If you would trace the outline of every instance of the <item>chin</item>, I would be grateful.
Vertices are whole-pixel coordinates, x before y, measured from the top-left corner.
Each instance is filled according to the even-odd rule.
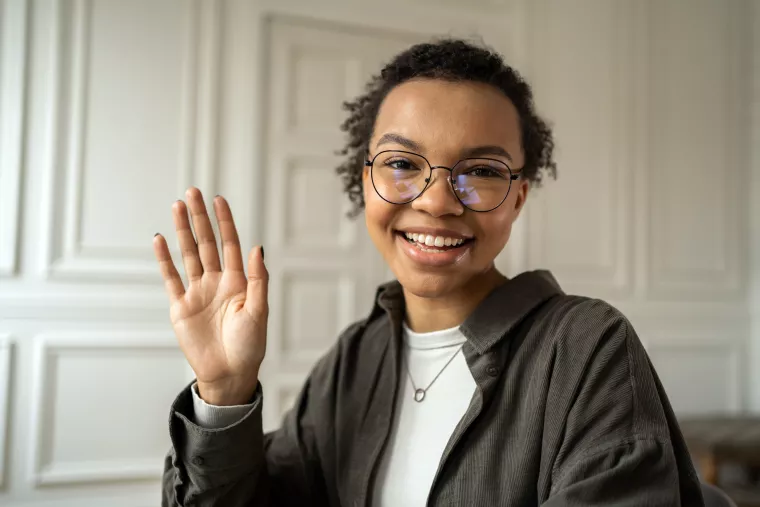
[[[450,275],[426,273],[412,273],[406,272],[397,274],[397,278],[404,290],[420,298],[439,298],[444,297],[461,288],[463,284]]]

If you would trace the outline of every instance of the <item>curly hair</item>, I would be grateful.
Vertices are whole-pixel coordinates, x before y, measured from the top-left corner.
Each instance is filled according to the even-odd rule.
[[[394,87],[409,80],[419,78],[440,79],[455,82],[477,82],[489,84],[501,90],[514,105],[519,115],[525,161],[521,175],[534,185],[540,185],[544,172],[556,179],[556,164],[553,158],[554,143],[551,128],[535,112],[532,90],[516,70],[505,64],[501,56],[495,52],[459,39],[444,39],[434,42],[415,45],[399,54],[368,82],[365,93],[354,100],[343,104],[349,115],[341,127],[348,137],[346,145],[339,153],[347,158],[336,170],[342,180],[344,189],[355,208],[348,214],[354,218],[364,207],[362,183],[362,173],[378,112],[384,99]]]

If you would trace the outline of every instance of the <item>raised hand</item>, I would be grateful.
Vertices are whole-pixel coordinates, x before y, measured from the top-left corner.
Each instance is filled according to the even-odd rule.
[[[248,277],[244,271],[240,242],[229,206],[225,199],[219,196],[214,199],[214,208],[221,235],[224,264],[222,268],[214,234],[201,192],[196,188],[189,188],[186,195],[188,205],[178,200],[173,206],[173,216],[188,282],[185,287],[172,259],[165,238],[158,233],[154,238],[153,245],[171,305],[170,314],[173,327],[181,348],[196,375],[200,395],[208,403],[215,405],[243,404],[249,402],[256,388],[260,366],[265,355],[268,312],[268,273],[265,267],[263,248],[253,248],[248,257]],[[188,219],[188,207],[193,221],[194,235]]]

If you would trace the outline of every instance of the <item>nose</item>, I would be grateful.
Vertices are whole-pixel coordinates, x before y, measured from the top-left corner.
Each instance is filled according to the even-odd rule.
[[[431,180],[421,195],[411,202],[412,208],[419,211],[423,211],[435,217],[446,215],[461,215],[464,211],[464,207],[454,194],[450,181],[451,175],[451,171],[445,167],[432,167]]]

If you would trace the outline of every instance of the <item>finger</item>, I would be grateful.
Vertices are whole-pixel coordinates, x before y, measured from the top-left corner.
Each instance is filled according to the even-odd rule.
[[[216,272],[221,271],[220,261],[215,236],[202,195],[199,189],[192,187],[186,191],[186,195],[190,211],[192,217],[196,240],[202,265],[205,272]]]
[[[184,285],[172,259],[165,238],[159,234],[154,235],[153,245],[154,253],[159,264],[161,275],[164,281],[165,288],[172,304],[184,295],[185,291]]]
[[[245,308],[250,315],[268,315],[268,290],[269,274],[264,264],[263,253],[263,247],[252,248],[248,258],[248,281]]]
[[[224,265],[224,270],[243,271],[243,264],[241,248],[238,233],[236,229],[231,211],[227,202],[223,197],[217,196],[214,201],[214,207],[222,241]]]
[[[176,231],[183,260],[183,265],[189,281],[193,281],[199,279],[203,273],[203,268],[198,253],[198,248],[192,231],[190,227],[186,206],[183,201],[176,201],[173,207],[173,214]]]

